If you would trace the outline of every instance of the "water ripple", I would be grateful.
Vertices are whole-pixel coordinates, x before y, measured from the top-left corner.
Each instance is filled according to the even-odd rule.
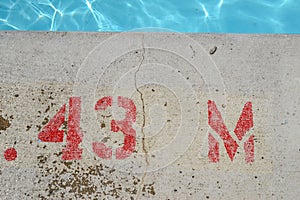
[[[229,1],[219,0],[186,0],[188,1],[176,0],[169,1],[161,0],[150,0],[152,1],[138,0],[115,1],[107,0],[78,0],[74,1],[50,0],[4,0],[0,2],[0,30],[41,30],[64,31],[124,31],[136,28],[151,27],[158,27],[170,29],[181,32],[220,32],[243,33],[300,33],[300,1],[296,0],[233,0]]]

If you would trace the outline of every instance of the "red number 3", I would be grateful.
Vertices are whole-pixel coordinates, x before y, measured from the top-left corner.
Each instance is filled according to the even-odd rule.
[[[124,145],[116,149],[116,159],[123,159],[129,157],[135,149],[136,141],[136,131],[132,128],[132,124],[136,121],[136,107],[134,103],[131,99],[119,96],[118,99],[118,106],[124,108],[126,111],[124,119],[119,121],[113,120],[111,122],[111,131],[116,132],[121,131],[124,135]],[[99,142],[93,142],[92,146],[94,151],[100,158],[107,159],[112,159],[112,148],[106,147],[105,143]],[[96,111],[100,110],[104,110],[112,106],[112,102],[113,100],[111,96],[101,98],[96,104],[95,109]]]

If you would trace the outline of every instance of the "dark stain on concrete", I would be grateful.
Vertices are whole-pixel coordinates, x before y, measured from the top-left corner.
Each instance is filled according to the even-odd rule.
[[[145,184],[142,189],[142,192],[147,193],[153,195],[157,194],[156,193],[154,189],[154,182],[150,184]]]
[[[45,113],[49,111],[50,109],[50,107],[49,104],[45,111]]]
[[[46,188],[39,195],[39,199],[67,199],[71,197],[75,199],[84,199],[89,198],[98,199],[102,198],[115,199],[119,198],[124,199],[134,199],[137,193],[140,179],[132,174],[121,173],[114,169],[100,163],[89,166],[82,166],[80,161],[63,161],[59,159],[52,160],[49,156],[51,156],[46,154],[37,156],[38,166],[39,172],[36,177],[36,183],[39,184],[45,183]],[[154,186],[153,188],[154,183],[144,184],[143,195],[155,195]],[[61,156],[61,152],[53,154],[56,156]]]
[[[31,125],[27,125],[26,127],[26,131],[29,131],[31,127]]]
[[[6,131],[5,130],[10,127],[11,124],[10,124],[9,120],[4,118],[0,115],[0,130]]]
[[[49,118],[45,117],[42,123],[42,125],[46,125],[49,121]]]
[[[40,131],[41,131],[42,127],[41,125],[36,125],[37,130]]]
[[[106,126],[104,122],[101,122],[101,128],[105,128]]]

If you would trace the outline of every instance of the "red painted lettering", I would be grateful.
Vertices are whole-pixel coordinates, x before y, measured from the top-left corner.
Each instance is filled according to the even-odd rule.
[[[211,128],[220,136],[223,141],[226,150],[229,157],[232,161],[236,153],[239,146],[236,141],[232,138],[223,121],[221,114],[218,109],[214,101],[208,100],[208,122]],[[247,102],[244,106],[242,113],[236,125],[234,132],[239,140],[242,140],[248,130],[253,127],[253,125],[252,102]],[[218,142],[210,133],[208,137],[209,145],[209,151],[208,156],[211,162],[219,162],[219,155]],[[254,135],[251,135],[248,140],[244,143],[245,159],[247,163],[254,161]]]
[[[132,124],[136,121],[136,107],[131,99],[119,96],[118,99],[118,106],[124,108],[126,111],[124,119],[119,121],[113,120],[111,122],[111,131],[116,132],[121,131],[124,135],[124,145],[121,147],[116,149],[116,159],[124,159],[130,156],[135,149],[136,141],[136,131],[132,128]],[[106,159],[111,159],[112,155],[112,149],[108,147],[103,143],[99,142],[93,142],[93,150],[98,157]],[[95,106],[95,110],[104,110],[112,106],[112,97],[104,97],[97,102]]]
[[[80,123],[81,101],[81,97],[71,97],[69,101],[69,115],[67,123],[68,127],[67,136],[67,143],[66,147],[62,151],[62,160],[80,160],[82,153],[82,149],[77,148],[82,141],[82,134],[80,130]],[[55,115],[46,125],[38,135],[38,138],[43,142],[63,142],[64,135],[64,131],[59,129],[65,121],[66,105],[64,104],[61,108]]]
[[[38,135],[38,138],[43,142],[63,142],[64,131],[59,129],[65,121],[65,117],[66,105],[65,103],[50,121],[49,121]]]
[[[81,103],[81,98],[79,97],[71,97],[69,101],[69,112],[68,121],[67,142],[66,148],[65,148],[61,151],[63,152],[62,157],[63,160],[80,160],[81,158],[82,152],[83,150],[78,148],[79,144],[83,141],[82,140],[83,135],[80,129],[80,123]]]

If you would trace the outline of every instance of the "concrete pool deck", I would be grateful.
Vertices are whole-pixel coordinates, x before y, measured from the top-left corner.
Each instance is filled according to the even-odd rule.
[[[69,198],[92,199],[288,199],[298,199],[300,183],[300,35],[181,34],[177,33],[88,33],[41,32],[0,32],[0,153],[5,156],[0,156],[0,199],[65,199]],[[16,158],[4,151],[13,147],[17,152]]]

